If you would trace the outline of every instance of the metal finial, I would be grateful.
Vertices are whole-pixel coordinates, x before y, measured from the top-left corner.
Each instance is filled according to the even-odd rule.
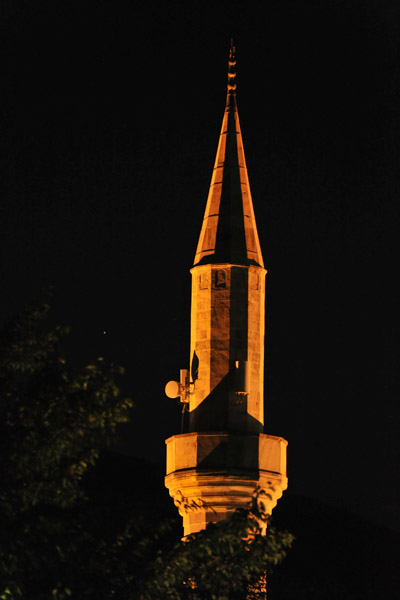
[[[228,92],[234,93],[236,89],[236,59],[235,52],[236,54],[236,49],[234,45],[233,39],[231,37],[231,42],[229,54],[228,67]]]

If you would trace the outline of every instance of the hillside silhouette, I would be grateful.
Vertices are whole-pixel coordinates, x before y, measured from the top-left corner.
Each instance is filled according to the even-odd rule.
[[[393,600],[400,597],[399,549],[400,545],[400,533],[377,525],[349,512],[314,499],[298,496],[285,492],[274,511],[273,522],[278,529],[287,530],[295,535],[295,541],[285,560],[268,578],[268,588],[269,598],[278,600],[339,600]],[[164,469],[162,465],[111,452],[103,452],[97,468],[91,474],[88,480],[89,495],[97,501],[116,508],[119,516],[125,511],[133,511],[153,527],[159,521],[170,519],[173,523],[170,538],[171,544],[177,541],[182,533],[181,519],[164,485]]]

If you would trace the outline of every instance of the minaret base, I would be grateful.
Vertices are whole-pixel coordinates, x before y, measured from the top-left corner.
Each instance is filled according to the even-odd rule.
[[[173,436],[167,440],[167,473],[165,483],[183,519],[184,532],[185,536],[204,529],[208,523],[223,520],[238,508],[246,507],[250,504],[256,487],[263,491],[262,500],[265,506],[266,513],[270,514],[287,486],[286,467],[286,450],[287,442],[282,438],[264,434],[240,435],[221,433],[190,433]]]

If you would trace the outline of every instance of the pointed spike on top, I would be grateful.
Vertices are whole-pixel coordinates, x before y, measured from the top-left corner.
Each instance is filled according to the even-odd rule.
[[[199,265],[225,263],[245,266],[250,265],[264,267],[257,230],[248,177],[236,100],[235,84],[236,68],[235,47],[232,40],[229,54],[228,87],[227,99],[207,202],[205,214],[194,261],[194,266]]]
[[[234,44],[233,38],[231,38],[231,42],[229,54],[228,65],[228,83],[227,85],[228,89],[228,93],[235,93],[236,87],[236,48]]]

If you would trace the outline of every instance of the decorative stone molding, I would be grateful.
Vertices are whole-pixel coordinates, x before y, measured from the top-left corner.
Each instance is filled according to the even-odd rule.
[[[184,531],[185,535],[201,530],[210,522],[214,522],[224,519],[236,509],[248,507],[257,487],[259,491],[259,501],[263,503],[263,512],[269,516],[287,487],[286,466],[286,441],[280,438],[263,434],[252,436],[241,436],[223,433],[203,434],[194,433],[174,436],[167,440],[167,475],[164,481],[183,519]]]

